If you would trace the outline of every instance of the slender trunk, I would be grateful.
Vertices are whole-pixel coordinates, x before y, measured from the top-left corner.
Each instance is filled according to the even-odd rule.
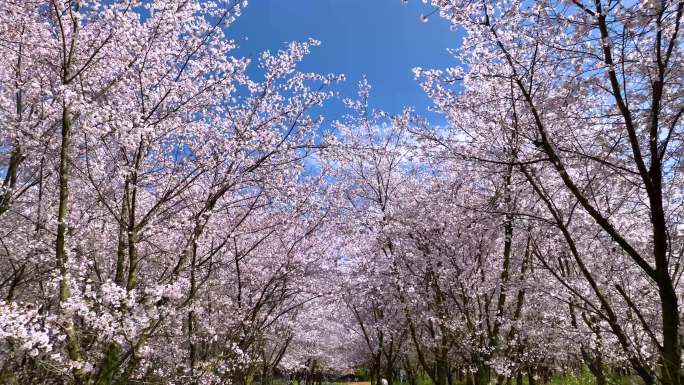
[[[195,311],[190,310],[187,317],[188,327],[189,357],[189,363],[190,375],[194,384],[196,383],[194,377],[195,373],[194,372],[196,361],[196,349],[194,337]],[[188,252],[191,253],[191,271],[190,269],[191,276],[189,301],[193,301],[196,288],[196,277],[195,273],[196,261],[196,242],[193,240]]]
[[[533,367],[529,367],[527,372],[528,380],[528,385],[536,385],[536,379],[534,369]]]
[[[446,352],[442,351],[439,355],[437,360],[435,364],[435,375],[436,381],[435,385],[447,385],[448,369],[448,365],[447,361]]]
[[[417,385],[417,380],[416,369],[414,369],[414,366],[410,364],[408,359],[406,359],[406,374],[408,385]]]
[[[118,238],[117,253],[115,272],[115,282],[119,285],[123,285],[126,264],[127,242],[128,238],[127,233],[128,228],[127,224],[128,220],[128,188],[129,188],[127,179],[124,185],[124,194],[122,200],[120,211],[120,218]]]
[[[129,184],[127,179],[124,185],[124,193],[122,200],[120,211],[120,219],[118,237],[116,261],[114,282],[118,285],[123,287],[124,283],[126,266],[126,257],[128,253],[128,228],[127,224],[128,220],[128,192]],[[104,356],[100,363],[98,372],[95,378],[95,385],[109,385],[114,383],[115,379],[115,375],[121,364],[119,361],[121,354],[121,346],[115,342],[111,342],[107,348]]]
[[[125,184],[126,190],[125,190],[128,206],[128,226],[127,239],[129,262],[129,269],[126,287],[128,291],[133,290],[136,286],[140,267],[137,251],[137,246],[139,226],[136,223],[138,173],[143,153],[144,140],[142,136],[135,154],[134,168],[130,177]]]
[[[663,363],[661,377],[662,383],[668,385],[682,385],[681,362],[681,347],[679,331],[679,314],[677,298],[669,276],[658,283],[661,302],[663,333]]]
[[[8,166],[7,167],[4,181],[1,187],[0,204],[0,216],[9,209],[13,191],[15,187],[19,164],[22,159],[21,151],[18,144],[11,153]]]
[[[58,222],[56,242],[56,263],[60,274],[59,297],[59,302],[66,302],[70,296],[70,288],[69,277],[66,262],[66,234],[67,228],[66,224],[68,213],[69,187],[69,152],[71,136],[72,122],[72,118],[68,106],[64,103],[62,114],[62,128],[59,171],[59,195]],[[64,329],[67,341],[67,349],[69,357],[72,361],[82,361],[80,346],[75,330],[73,319],[69,316],[64,322]],[[83,373],[81,369],[74,369],[73,373],[77,384],[82,382]]]
[[[373,365],[371,370],[372,372],[372,383],[375,385],[381,385],[382,372],[381,367],[381,353],[379,352],[378,351],[377,355],[374,355],[373,360]]]
[[[13,191],[15,187],[19,165],[23,158],[19,143],[15,144],[10,156],[9,162],[7,166],[4,180],[1,188],[0,201],[0,216],[9,209]],[[17,125],[18,130],[22,129],[21,125],[23,109],[23,100],[22,102],[23,91],[20,86],[23,52],[23,44],[19,44],[16,68],[16,80],[15,85],[16,91],[15,104],[16,102]],[[24,30],[22,26],[22,35]]]
[[[137,283],[138,276],[139,270],[139,260],[136,245],[138,236],[137,231],[129,222],[127,238],[128,249],[129,265],[129,269],[126,287],[127,290],[130,291],[134,289]]]
[[[595,377],[597,385],[606,385],[606,380],[601,349],[601,330],[597,319],[593,316],[588,316],[584,311],[581,316],[585,323],[595,335],[597,340],[595,348],[590,349],[584,346],[581,346],[581,353],[585,363]],[[576,317],[572,303],[570,307],[574,327],[577,328]]]
[[[385,377],[387,380],[389,385],[392,385],[394,376],[394,371],[393,364],[389,362],[388,362],[386,366],[385,373]]]
[[[661,378],[662,383],[668,385],[680,385],[682,379],[681,370],[681,344],[679,330],[679,312],[677,295],[669,272],[667,228],[664,213],[662,207],[662,193],[659,168],[658,170],[652,170],[654,182],[657,193],[655,198],[651,200],[654,246],[654,253],[656,262],[657,282],[661,306],[663,337],[662,365]]]
[[[596,356],[593,360],[589,360],[587,363],[590,370],[594,376],[596,380],[596,385],[607,385],[607,381],[602,363],[601,356]]]
[[[121,349],[119,345],[113,342],[112,342],[108,347],[104,357],[101,362],[100,367],[95,380],[95,385],[109,385],[113,383],[114,379],[114,375],[116,371],[119,366],[119,358],[121,353]]]
[[[486,385],[488,384],[490,380],[491,370],[489,366],[485,364],[480,364],[477,369],[474,375],[475,383],[475,385]]]
[[[137,252],[138,228],[136,224],[137,186],[137,170],[139,166],[141,149],[142,145],[142,139],[136,157],[135,169],[131,177],[130,182],[126,181],[126,191],[125,189],[128,217],[127,229],[128,263],[128,274],[126,288],[129,291],[133,290],[137,283],[139,268],[139,260]]]
[[[13,277],[10,284],[7,295],[6,294],[5,301],[10,303],[14,298],[14,292],[16,288],[21,282],[24,277],[25,267],[26,269],[26,264],[24,264],[18,269],[13,272]]]

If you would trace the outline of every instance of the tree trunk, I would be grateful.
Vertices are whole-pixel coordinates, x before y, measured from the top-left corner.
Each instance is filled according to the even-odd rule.
[[[448,371],[448,366],[445,352],[443,352],[437,360],[435,364],[435,373],[436,385],[447,385]]]
[[[490,379],[491,370],[489,366],[484,364],[480,364],[482,365],[478,365],[478,367],[474,375],[475,385],[486,385],[489,383]]]
[[[394,369],[391,363],[388,362],[388,363],[385,370],[385,378],[387,379],[388,383],[388,385],[392,385],[394,376]]]
[[[592,354],[584,348],[582,350],[582,355],[586,364],[594,376],[596,380],[596,385],[606,385],[606,379],[602,359],[600,352],[596,351]]]
[[[95,385],[109,385],[113,383],[114,379],[114,375],[119,366],[119,360],[121,349],[119,345],[113,342],[108,347],[104,357],[100,363],[100,367],[95,380]]]
[[[530,368],[529,366],[527,374],[528,378],[528,385],[536,385],[536,382],[534,370],[531,366]]]
[[[679,330],[679,313],[676,293],[675,292],[668,272],[666,271],[661,273],[663,277],[658,285],[661,303],[663,334],[663,346],[661,380],[663,385],[681,385],[681,348]]]

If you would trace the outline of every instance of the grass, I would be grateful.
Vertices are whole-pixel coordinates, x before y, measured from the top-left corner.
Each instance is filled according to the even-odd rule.
[[[596,380],[592,373],[586,368],[578,374],[574,374],[570,373],[561,375],[555,375],[547,385],[596,385]],[[628,377],[607,373],[607,385],[633,385],[640,384],[640,381],[633,377]]]
[[[548,383],[544,384],[541,379],[537,381],[537,385],[595,385],[596,381],[593,375],[588,368],[585,368],[578,373],[567,373],[554,375]],[[607,373],[607,381],[608,385],[639,385],[643,383],[638,378],[621,376]],[[341,382],[325,382],[324,380],[323,385],[371,385],[371,381]],[[433,385],[432,381],[426,376],[420,376],[417,380],[417,385]],[[392,385],[408,385],[408,382],[401,383],[395,380]],[[454,378],[453,385],[465,385]],[[523,385],[528,385],[528,380],[526,375],[523,379]],[[495,384],[495,376],[489,384]],[[284,384],[279,384],[274,380],[275,385],[286,385]],[[513,380],[512,384],[515,384],[515,380]]]

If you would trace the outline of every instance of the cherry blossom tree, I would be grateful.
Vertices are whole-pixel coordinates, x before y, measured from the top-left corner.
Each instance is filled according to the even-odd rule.
[[[265,52],[258,61],[264,78],[251,80],[244,74],[249,61],[229,55],[235,44],[223,32],[246,5],[230,1],[141,1],[137,2],[31,1],[2,5],[2,115],[9,123],[2,132],[3,179],[1,220],[3,224],[2,284],[3,298],[3,372],[22,382],[71,381],[75,383],[118,384],[137,379],[214,384],[228,378],[250,383],[263,339],[283,318],[320,293],[306,288],[327,254],[315,234],[324,221],[318,180],[305,176],[305,159],[316,150],[316,134],[321,121],[307,112],[331,96],[328,86],[340,77],[298,72],[296,66],[317,42],[292,43],[276,53]]]
[[[436,385],[532,384],[588,368],[598,385],[607,385],[616,373],[638,376],[643,384],[682,384],[682,261],[681,212],[682,48],[680,27],[684,2],[512,1],[431,0],[434,13],[443,17],[466,36],[454,52],[458,67],[415,70],[415,75],[448,124],[436,127],[408,107],[394,116],[373,107],[370,83],[361,80],[356,98],[342,98],[348,114],[324,121],[316,109],[335,96],[333,84],[345,78],[300,71],[299,65],[319,41],[292,42],[252,60],[237,56],[229,27],[248,4],[237,0],[31,0],[0,3],[0,325],[0,383],[118,385],[132,383],[273,385],[279,376],[315,385],[359,367],[369,368],[372,383],[394,382],[403,368],[414,385],[422,374]]]
[[[463,66],[442,71],[416,70],[439,110],[443,111],[473,144],[464,156],[486,162],[510,162],[537,197],[537,210],[527,213],[549,223],[565,246],[550,245],[541,250],[533,246],[538,259],[572,295],[571,308],[582,307],[589,329],[608,328],[622,350],[623,357],[646,383],[681,384],[680,277],[680,250],[678,230],[679,140],[681,109],[681,2],[636,3],[608,2],[508,2],[432,1],[439,13],[467,33],[462,46],[456,53]],[[482,141],[508,130],[507,140],[519,148],[511,159],[499,147]],[[451,87],[460,83],[460,91]]]

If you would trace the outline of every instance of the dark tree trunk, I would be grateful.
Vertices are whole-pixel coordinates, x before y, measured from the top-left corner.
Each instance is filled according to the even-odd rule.
[[[485,385],[489,384],[491,371],[490,367],[486,365],[479,365],[474,375],[475,383],[475,385]]]
[[[435,373],[436,385],[447,385],[448,377],[448,366],[445,353],[442,353],[435,364]]]
[[[536,382],[534,369],[531,366],[528,370],[527,374],[528,376],[528,385],[536,385],[537,382]]]

